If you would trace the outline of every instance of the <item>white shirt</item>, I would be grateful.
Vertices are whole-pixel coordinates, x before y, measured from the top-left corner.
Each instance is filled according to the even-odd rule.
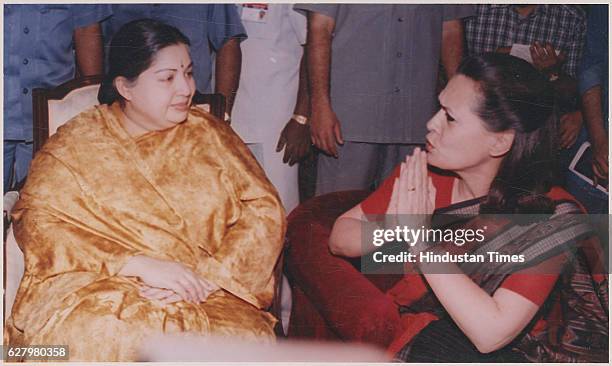
[[[295,105],[299,80],[299,68],[303,50],[302,46],[306,41],[306,19],[304,15],[293,10],[293,4],[238,4],[239,12],[248,37],[245,41],[241,42],[242,64],[239,87],[232,113],[232,126],[246,143],[260,143],[276,145],[276,141],[282,129],[291,116]]]

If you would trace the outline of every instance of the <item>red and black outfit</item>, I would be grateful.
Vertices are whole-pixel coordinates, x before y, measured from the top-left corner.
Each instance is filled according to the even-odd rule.
[[[607,330],[607,278],[603,268],[593,268],[593,254],[600,246],[587,226],[562,214],[582,212],[569,194],[558,188],[553,188],[547,195],[557,203],[557,212],[543,224],[521,226],[510,223],[494,226],[497,230],[483,247],[503,253],[524,254],[527,259],[522,268],[491,263],[463,268],[466,274],[491,295],[500,287],[515,292],[539,306],[540,310],[523,332],[509,345],[502,350],[504,357],[492,360],[525,360],[541,362],[598,361],[607,360],[608,337]],[[387,348],[389,352],[404,360],[411,360],[413,341],[418,342],[418,335],[425,330],[435,335],[437,327],[444,330],[442,339],[453,349],[453,345],[466,344],[473,347],[461,332],[449,333],[449,328],[456,327],[428,287],[424,277],[416,273],[403,275],[364,275],[345,258],[335,257],[311,239],[323,239],[325,233],[329,234],[329,227],[316,223],[309,223],[310,233],[300,232],[300,221],[305,219],[305,212],[292,212],[290,223],[288,267],[293,276],[295,293],[290,331],[290,335],[340,339],[373,343]],[[472,211],[478,220],[479,199],[451,205],[451,195],[454,178],[430,172],[437,191],[435,214]],[[399,169],[360,205],[366,215],[385,214],[389,202],[395,177],[400,173]],[[322,222],[330,219],[319,213],[316,221]],[[475,351],[472,361],[479,361],[479,352]],[[476,253],[482,248],[472,247],[466,250]],[[513,240],[504,240],[505,235]],[[309,237],[299,237],[300,233]],[[436,362],[433,358],[426,361]]]

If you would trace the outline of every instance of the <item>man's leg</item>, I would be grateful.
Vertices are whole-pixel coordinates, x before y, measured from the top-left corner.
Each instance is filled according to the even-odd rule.
[[[15,178],[14,185],[18,186],[22,185],[26,178],[28,174],[29,169],[33,154],[33,142],[20,141],[16,144],[15,153]]]
[[[4,159],[3,161],[4,167],[3,171],[4,175],[3,182],[3,194],[10,190],[12,181],[13,171],[14,173],[15,152],[16,146],[18,142],[13,140],[4,140],[4,149],[3,151],[4,155]]]
[[[338,158],[331,157],[319,152],[319,156],[317,170],[317,178],[316,195],[320,195],[332,192],[347,190],[365,190],[369,189],[374,177],[378,160],[376,155],[381,144],[375,144],[345,141],[344,145],[338,145]]]
[[[311,152],[299,162],[298,174],[299,196],[300,204],[315,196],[316,181],[317,173],[317,162],[319,153],[313,147]]]

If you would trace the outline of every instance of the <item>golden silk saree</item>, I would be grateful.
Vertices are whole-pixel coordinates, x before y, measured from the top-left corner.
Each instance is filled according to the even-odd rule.
[[[25,257],[25,271],[5,333],[5,341],[12,345],[69,345],[70,360],[132,361],[137,358],[136,351],[145,337],[160,333],[190,332],[194,334],[232,336],[244,339],[273,340],[275,318],[265,311],[272,301],[274,285],[273,268],[281,250],[286,226],[284,211],[275,190],[250,152],[228,125],[193,107],[186,121],[168,129],[150,132],[137,138],[130,137],[122,127],[120,106],[116,103],[111,106],[98,106],[77,116],[58,130],[33,160],[30,175],[14,211],[14,232]],[[139,278],[117,275],[125,263],[133,255],[143,255],[182,263],[221,288],[199,305],[181,301],[166,306],[138,295]]]

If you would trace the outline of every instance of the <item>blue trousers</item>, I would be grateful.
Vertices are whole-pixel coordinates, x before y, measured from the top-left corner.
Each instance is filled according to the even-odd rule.
[[[22,182],[26,178],[33,153],[33,143],[20,140],[4,140],[4,168],[3,191],[5,193],[15,186],[18,182]]]

